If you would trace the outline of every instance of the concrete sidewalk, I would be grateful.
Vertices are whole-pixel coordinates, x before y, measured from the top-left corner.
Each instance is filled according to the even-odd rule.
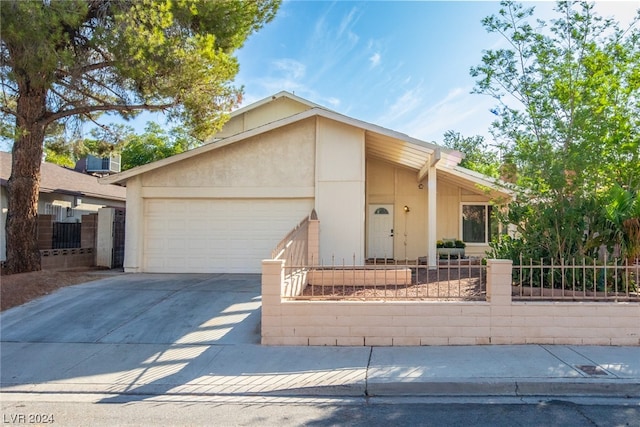
[[[100,394],[108,401],[142,400],[154,396],[204,396],[312,396],[316,397],[411,396],[597,396],[640,399],[640,347],[561,346],[557,345],[419,347],[268,347],[260,345],[260,275],[183,275],[121,274],[79,286],[70,287],[38,300],[0,314],[0,391],[5,398],[12,394],[49,393],[65,399],[82,394]]]
[[[67,343],[16,343],[2,342],[2,393],[24,393],[105,394],[116,400],[142,400],[149,396],[169,395],[198,396],[317,396],[569,396],[640,397],[640,347],[594,347],[546,346],[380,347],[268,347],[252,344],[224,345],[89,344]]]

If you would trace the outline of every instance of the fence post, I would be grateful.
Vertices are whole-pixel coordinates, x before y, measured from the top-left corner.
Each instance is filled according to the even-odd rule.
[[[96,253],[96,266],[112,268],[113,254],[113,225],[115,214],[115,208],[100,208],[98,211],[97,232]]]
[[[319,220],[315,219],[310,219],[308,222],[307,241],[308,247],[306,264],[309,265],[313,262],[317,265],[319,264]]]
[[[81,228],[81,248],[96,248],[97,226],[97,222],[98,214],[88,214],[82,215]]]
[[[489,259],[487,262],[487,300],[494,304],[503,305],[512,303],[512,260]]]
[[[38,242],[38,249],[42,250],[53,249],[53,215],[47,215],[39,214],[37,218]]]
[[[513,334],[514,330],[512,326],[512,260],[502,260],[492,259],[487,261],[487,300],[490,304],[490,325],[489,342],[493,344],[515,344]]]
[[[284,281],[284,260],[276,260],[270,259],[262,261],[262,284],[261,339],[263,345],[276,345],[281,344],[281,298],[282,288]]]

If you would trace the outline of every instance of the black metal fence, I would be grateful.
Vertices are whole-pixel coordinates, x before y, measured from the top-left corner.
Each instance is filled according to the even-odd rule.
[[[81,223],[70,223],[54,222],[52,229],[53,230],[52,237],[52,249],[81,248]]]
[[[521,257],[519,265],[513,265],[513,274],[514,298],[524,300],[540,299],[545,300],[575,300],[582,301],[586,300],[605,301],[640,301],[640,259],[633,260],[607,259],[600,263],[595,260],[591,262],[574,260],[566,261],[562,260],[560,264],[545,260],[525,260]]]
[[[408,261],[389,261],[368,263],[364,265],[356,265],[355,258],[350,264],[343,261],[338,264],[334,258],[330,264],[316,263],[312,260],[310,265],[302,266],[288,263],[285,267],[285,281],[293,282],[302,280],[302,285],[283,286],[286,293],[289,289],[298,292],[288,292],[283,296],[296,300],[356,300],[360,301],[381,300],[429,300],[452,301],[486,301],[487,268],[479,259],[449,259],[439,261],[438,266],[430,266]]]

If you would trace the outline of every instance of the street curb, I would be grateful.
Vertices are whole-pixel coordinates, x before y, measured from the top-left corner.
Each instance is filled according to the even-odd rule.
[[[617,380],[613,382],[606,382],[542,380],[502,380],[472,381],[462,379],[458,381],[403,382],[376,382],[365,385],[361,383],[339,385],[284,388],[272,387],[263,391],[235,391],[224,392],[207,390],[207,387],[191,385],[178,386],[169,391],[166,385],[144,386],[139,389],[119,391],[89,384],[5,384],[0,389],[0,393],[60,393],[65,394],[82,393],[105,393],[122,396],[145,395],[161,396],[166,395],[232,396],[313,397],[459,397],[473,396],[522,397],[542,396],[551,397],[561,397],[578,396],[620,398],[640,398],[640,383],[630,380]]]
[[[536,381],[512,379],[508,380],[470,381],[466,380],[454,381],[414,382],[383,382],[369,383],[367,387],[367,395],[384,397],[399,396],[429,396],[433,397],[442,396],[498,396],[511,397],[534,396],[573,396],[614,397],[625,398],[640,397],[640,383],[632,381],[600,382],[576,381],[561,381],[549,379]]]

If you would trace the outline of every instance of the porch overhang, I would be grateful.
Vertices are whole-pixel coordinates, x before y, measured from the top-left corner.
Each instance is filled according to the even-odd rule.
[[[418,171],[418,181],[422,180],[426,177],[426,173],[421,177],[424,168],[428,169],[436,155],[440,155],[440,148],[436,146],[407,136],[402,134],[394,135],[367,130],[365,136],[367,157],[376,158],[396,164]]]

